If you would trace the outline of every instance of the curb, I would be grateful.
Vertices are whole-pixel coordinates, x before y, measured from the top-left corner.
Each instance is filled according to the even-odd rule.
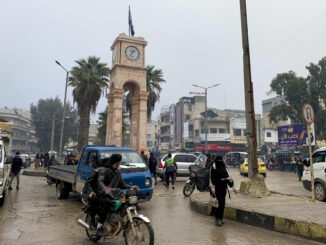
[[[250,211],[243,209],[225,206],[224,217],[228,219],[247,224],[275,231],[289,234],[303,237],[308,239],[315,240],[321,242],[326,243],[326,226],[310,222],[303,221],[275,216],[268,215],[260,213],[254,211]],[[190,205],[192,209],[200,213],[208,216],[212,215],[212,209],[211,205],[207,202],[203,202],[191,196],[190,199]]]
[[[32,171],[24,170],[22,174],[28,176],[43,177],[45,177],[45,172],[40,172]]]

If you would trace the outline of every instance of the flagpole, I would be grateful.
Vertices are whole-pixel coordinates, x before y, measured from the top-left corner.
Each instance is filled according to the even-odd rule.
[[[131,30],[130,25],[130,4],[129,6],[128,19],[128,23],[129,33],[129,37],[131,33],[130,34]]]

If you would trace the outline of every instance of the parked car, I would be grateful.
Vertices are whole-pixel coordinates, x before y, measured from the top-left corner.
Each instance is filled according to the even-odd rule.
[[[186,177],[188,177],[190,174],[189,167],[194,164],[197,158],[197,156],[193,154],[183,153],[171,153],[172,157],[176,163],[177,167],[177,176]],[[164,171],[163,167],[165,166],[165,160],[167,159],[168,155],[169,154],[165,154],[160,161],[157,167],[157,172],[156,170],[157,176],[159,176],[163,181],[164,177]]]
[[[325,158],[326,154],[326,147],[322,147],[314,151],[312,157],[314,172],[314,184],[315,196],[317,200],[322,201],[326,201],[326,162]],[[306,190],[311,191],[311,176],[310,165],[309,167],[305,167],[305,169],[303,175],[303,185]]]
[[[263,162],[261,158],[257,158],[258,164],[258,173],[264,176],[265,178],[266,176],[266,166],[264,162]],[[240,174],[246,176],[248,176],[248,158],[245,158],[244,162],[240,165]]]
[[[30,157],[28,156],[30,155],[24,154],[20,154],[20,156],[23,162],[23,168],[28,168],[31,164],[32,162]]]

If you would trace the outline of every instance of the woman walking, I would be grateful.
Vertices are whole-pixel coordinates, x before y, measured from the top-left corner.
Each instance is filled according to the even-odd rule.
[[[38,153],[37,152],[34,162],[35,170],[36,170],[40,167],[41,159]]]
[[[212,195],[218,200],[218,206],[215,210],[216,225],[220,227],[223,223],[224,225],[223,218],[224,216],[225,198],[227,191],[227,186],[231,187],[236,194],[238,192],[237,191],[234,186],[234,183],[232,179],[229,175],[226,169],[222,156],[216,156],[215,160],[211,168],[210,173],[210,186]]]

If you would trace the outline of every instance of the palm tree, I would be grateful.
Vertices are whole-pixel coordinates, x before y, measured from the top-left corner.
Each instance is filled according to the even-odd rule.
[[[148,99],[147,102],[147,119],[150,120],[151,118],[152,113],[155,107],[155,104],[159,101],[160,97],[160,94],[162,90],[160,83],[165,82],[166,82],[163,77],[163,71],[160,69],[155,69],[155,66],[147,66],[146,80],[147,84]]]
[[[72,68],[71,72],[71,76],[69,78],[70,82],[69,85],[74,87],[73,92],[73,96],[74,100],[77,104],[80,121],[78,137],[78,150],[80,151],[82,147],[88,144],[89,124],[90,112],[95,113],[97,104],[101,96],[103,89],[108,86],[108,80],[110,68],[104,63],[100,63],[100,57],[91,56],[86,59],[88,60],[82,59],[75,61],[78,65]]]
[[[160,83],[165,82],[166,82],[163,77],[163,71],[160,69],[155,69],[155,66],[147,66],[146,81],[146,85],[148,94],[147,105],[147,120],[151,120],[151,115],[155,107],[155,105],[159,100],[162,89]],[[130,101],[130,94],[128,94],[125,99],[126,99],[126,104],[127,108],[130,113],[129,115],[131,116],[131,107],[132,105]]]

